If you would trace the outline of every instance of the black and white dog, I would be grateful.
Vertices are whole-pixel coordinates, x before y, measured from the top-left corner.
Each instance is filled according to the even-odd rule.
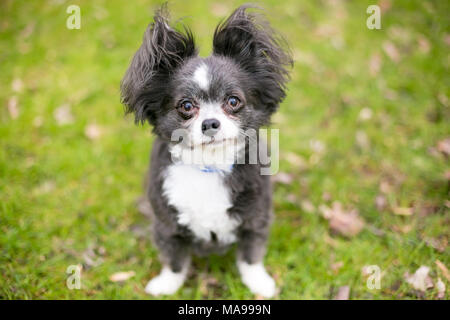
[[[243,282],[253,293],[272,298],[276,291],[275,282],[265,269],[263,262],[271,218],[271,188],[269,175],[261,175],[261,163],[249,163],[249,143],[254,140],[246,132],[250,129],[257,130],[268,122],[285,96],[285,87],[292,61],[284,42],[260,15],[248,12],[248,6],[240,6],[227,20],[218,25],[214,33],[212,54],[205,58],[199,57],[192,33],[186,27],[182,33],[170,27],[166,7],[159,10],[145,32],[142,45],[136,53],[121,83],[122,99],[127,111],[135,114],[136,122],[149,122],[157,136],[152,151],[147,194],[154,213],[153,230],[154,243],[159,248],[163,267],[161,273],[147,283],[146,292],[154,295],[173,294],[184,283],[192,254],[202,255],[225,250],[237,242],[237,266]]]

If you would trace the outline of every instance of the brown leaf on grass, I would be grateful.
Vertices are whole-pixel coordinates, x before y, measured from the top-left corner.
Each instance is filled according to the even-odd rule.
[[[449,156],[450,154],[450,138],[446,138],[438,142],[437,146],[437,150],[446,156]]]
[[[115,282],[123,282],[136,275],[134,271],[124,271],[122,272],[118,272],[113,274],[109,277],[110,281]]]
[[[333,299],[334,300],[348,300],[350,295],[350,287],[348,286],[342,286],[338,288],[338,292],[337,293]]]
[[[306,162],[304,158],[292,152],[287,152],[284,156],[289,163],[295,167],[301,169],[305,168],[307,166]]]
[[[381,194],[380,194],[376,196],[375,201],[375,205],[377,209],[377,210],[382,211],[386,209],[387,205],[387,200],[385,196]]]
[[[313,205],[311,201],[306,199],[306,200],[301,201],[301,207],[305,212],[310,213],[314,213],[316,210],[315,206]]]
[[[217,17],[222,17],[226,16],[229,12],[229,8],[225,3],[221,2],[216,2],[211,5],[211,9],[210,9],[212,14]]]
[[[439,252],[443,253],[446,249],[448,244],[448,241],[446,237],[438,238],[425,238],[423,239],[426,244]]]
[[[378,53],[374,53],[370,58],[369,63],[369,72],[372,77],[376,76],[379,72],[381,68],[382,63],[382,59],[381,55],[377,52]]]
[[[23,89],[24,86],[22,80],[19,78],[15,78],[12,82],[11,87],[14,92],[20,93]]]
[[[330,267],[330,269],[334,272],[332,273],[337,274],[339,271],[344,265],[343,261],[337,261],[339,262],[332,263]]]
[[[438,299],[444,299],[445,297],[446,287],[444,283],[441,279],[442,278],[438,278],[437,282],[436,282],[437,296]]]
[[[322,213],[325,219],[329,220],[329,225],[331,230],[340,234],[347,237],[351,237],[356,235],[361,232],[364,227],[365,223],[364,222],[356,210],[345,211],[342,206],[340,202],[334,202],[331,208],[325,205],[321,205],[319,209]]]
[[[58,125],[62,126],[63,125],[69,124],[74,122],[74,118],[71,112],[71,108],[69,104],[64,104],[57,108],[54,112],[54,117]]]
[[[12,119],[16,119],[19,115],[18,99],[16,96],[12,96],[8,101],[7,108],[8,106],[8,111]]]
[[[421,266],[421,267],[417,269],[415,273],[411,275],[408,271],[404,275],[406,282],[410,284],[413,288],[422,292],[424,292],[429,289],[433,287],[433,283],[431,278],[428,274],[430,270],[430,268],[426,266]]]
[[[87,138],[88,138],[91,140],[95,140],[99,138],[102,134],[102,130],[98,125],[94,124],[90,124],[85,127],[85,131],[84,132]]]
[[[389,41],[385,41],[383,44],[383,49],[386,54],[393,62],[398,63],[400,60],[400,54],[397,48],[393,43]]]
[[[383,13],[384,13],[388,11],[392,6],[392,5],[390,0],[380,0],[378,4],[380,8],[382,14]]]
[[[411,216],[413,213],[414,212],[412,207],[394,207],[392,210],[394,214],[404,216]]]
[[[275,183],[285,184],[289,184],[293,182],[293,178],[292,175],[285,172],[278,172],[276,175],[272,176],[272,181]]]
[[[421,53],[422,52],[424,54],[428,54],[431,48],[430,42],[429,41],[425,36],[421,35],[420,35],[418,39],[418,47]]]
[[[439,260],[436,260],[435,262],[438,267],[441,271],[444,276],[447,280],[448,281],[450,282],[450,274],[448,270],[444,264]]]

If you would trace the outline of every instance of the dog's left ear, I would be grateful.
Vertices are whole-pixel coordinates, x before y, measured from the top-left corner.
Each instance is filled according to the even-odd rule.
[[[135,113],[135,122],[143,122],[147,120],[154,125],[158,114],[161,110],[162,105],[166,100],[168,94],[170,78],[176,70],[190,57],[197,55],[197,50],[195,45],[193,36],[189,29],[185,27],[184,33],[177,31],[169,26],[168,11],[165,4],[161,9],[157,11],[154,17],[154,22],[150,23],[144,35],[142,44],[134,56],[130,65],[121,83],[122,102],[126,107],[126,113]]]
[[[251,7],[244,5],[235,10],[228,19],[218,25],[214,33],[213,44],[213,50],[214,54],[225,56],[235,60],[252,78],[252,90],[259,99],[261,104],[267,108],[269,112],[274,112],[285,96],[285,86],[289,78],[289,71],[293,63],[286,41],[271,28],[269,24],[261,15],[246,12]]]

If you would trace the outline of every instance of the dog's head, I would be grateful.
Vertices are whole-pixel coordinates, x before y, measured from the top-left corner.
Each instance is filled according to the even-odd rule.
[[[170,27],[166,7],[159,10],[145,32],[142,45],[136,53],[121,84],[122,100],[129,112],[134,112],[136,122],[148,121],[153,125],[155,133],[165,140],[170,140],[174,131],[178,129],[186,130],[187,145],[192,148],[198,145],[214,145],[236,139],[244,131],[250,128],[257,129],[262,125],[269,123],[271,116],[285,96],[285,85],[288,79],[288,70],[292,63],[290,55],[285,49],[285,42],[275,33],[261,16],[247,12],[248,6],[241,6],[226,20],[218,25],[214,33],[212,54],[206,58],[199,57],[192,33],[186,27],[182,33]]]

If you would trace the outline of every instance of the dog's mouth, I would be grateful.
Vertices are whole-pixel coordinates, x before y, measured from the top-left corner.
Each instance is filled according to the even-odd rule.
[[[202,146],[214,146],[223,145],[228,143],[232,143],[236,142],[236,138],[217,139],[216,139],[213,135],[210,140],[210,141],[203,142],[199,145]]]

